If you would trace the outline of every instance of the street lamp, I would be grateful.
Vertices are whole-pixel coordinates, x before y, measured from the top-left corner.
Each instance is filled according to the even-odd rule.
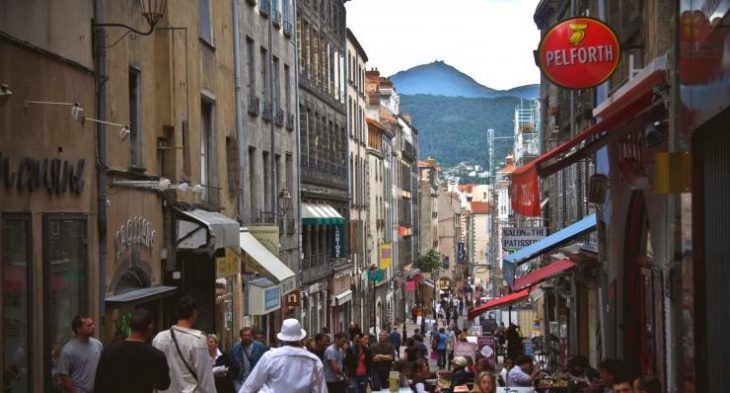
[[[291,203],[292,197],[289,191],[284,187],[278,195],[278,199],[279,213],[281,217],[284,217],[287,213]]]
[[[137,34],[147,36],[145,35],[150,35],[163,16],[167,0],[138,0],[139,9],[142,15],[146,20],[150,28],[149,31],[143,32],[125,24],[117,23],[94,23],[94,27],[123,27]]]
[[[372,264],[368,271],[368,280],[371,284],[372,290],[372,301],[371,305],[372,311],[372,315],[371,326],[373,334],[376,334],[376,314],[375,297],[376,287],[375,285],[377,281],[381,281],[383,277],[383,271],[378,268],[376,264]]]

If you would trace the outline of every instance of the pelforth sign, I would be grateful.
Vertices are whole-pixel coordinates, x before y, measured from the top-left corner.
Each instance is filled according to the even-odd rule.
[[[620,45],[616,35],[610,27],[597,19],[581,17],[565,20],[552,27],[541,40],[538,51],[538,62],[543,73],[552,83],[567,89],[582,89],[594,87],[606,81],[615,72],[620,60]]]

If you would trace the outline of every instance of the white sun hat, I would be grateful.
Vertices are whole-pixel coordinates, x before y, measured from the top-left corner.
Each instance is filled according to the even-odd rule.
[[[306,337],[306,332],[301,326],[300,322],[295,319],[285,319],[282,324],[281,331],[277,334],[277,338],[282,341],[289,342],[293,342],[300,341]]]

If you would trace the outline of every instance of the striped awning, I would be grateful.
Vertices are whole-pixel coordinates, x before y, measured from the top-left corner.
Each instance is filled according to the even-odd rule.
[[[344,223],[344,219],[332,206],[325,204],[316,204],[302,203],[302,225],[327,225],[342,224]]]

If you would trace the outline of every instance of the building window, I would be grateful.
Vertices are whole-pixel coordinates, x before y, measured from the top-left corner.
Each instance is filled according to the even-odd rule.
[[[266,151],[262,151],[262,168],[263,172],[264,200],[262,204],[264,208],[264,211],[268,213],[273,211],[271,204],[271,170],[270,153]]]
[[[44,315],[45,337],[45,356],[46,380],[54,386],[48,386],[45,391],[60,390],[60,381],[55,373],[62,347],[72,338],[70,324],[75,315],[89,313],[88,280],[87,219],[78,215],[45,215],[43,226],[44,286],[45,290]]]
[[[257,219],[260,209],[260,179],[257,172],[258,167],[257,162],[257,152],[255,147],[249,147],[248,154],[248,171],[249,169],[248,178],[248,188],[250,197],[245,199],[250,199],[250,216],[253,221]]]
[[[291,80],[290,69],[288,65],[284,65],[284,79],[285,77],[284,83],[285,95],[284,100],[285,98],[285,108],[287,112],[291,111]]]
[[[246,36],[246,56],[247,76],[248,78],[247,83],[247,87],[249,95],[255,95],[256,91],[256,84],[255,55],[255,49],[254,41],[250,38]]]
[[[266,48],[262,47],[260,48],[261,70],[260,74],[261,78],[261,95],[264,100],[267,104],[270,103],[268,76],[268,67],[269,69],[268,60],[268,52]]]
[[[272,74],[273,80],[272,103],[272,107],[275,115],[280,108],[279,96],[280,92],[279,64],[279,60],[277,57],[273,57],[273,61]]]
[[[141,70],[135,67],[129,67],[129,125],[130,133],[129,137],[130,149],[130,166],[135,167],[142,167],[142,121]]]
[[[199,35],[201,39],[209,44],[213,45],[213,31],[212,27],[211,18],[212,13],[210,0],[199,0]]]
[[[4,214],[1,219],[0,234],[0,257],[2,280],[2,318],[3,322],[2,341],[4,347],[3,356],[5,387],[11,386],[9,391],[30,392],[32,377],[30,363],[31,323],[31,287],[32,243],[31,220],[29,215],[12,215]]]
[[[201,117],[200,140],[200,183],[203,187],[203,192],[202,196],[203,200],[216,204],[218,201],[215,174],[216,173],[215,162],[215,140],[214,117],[213,113],[214,103],[207,99],[201,99]]]

